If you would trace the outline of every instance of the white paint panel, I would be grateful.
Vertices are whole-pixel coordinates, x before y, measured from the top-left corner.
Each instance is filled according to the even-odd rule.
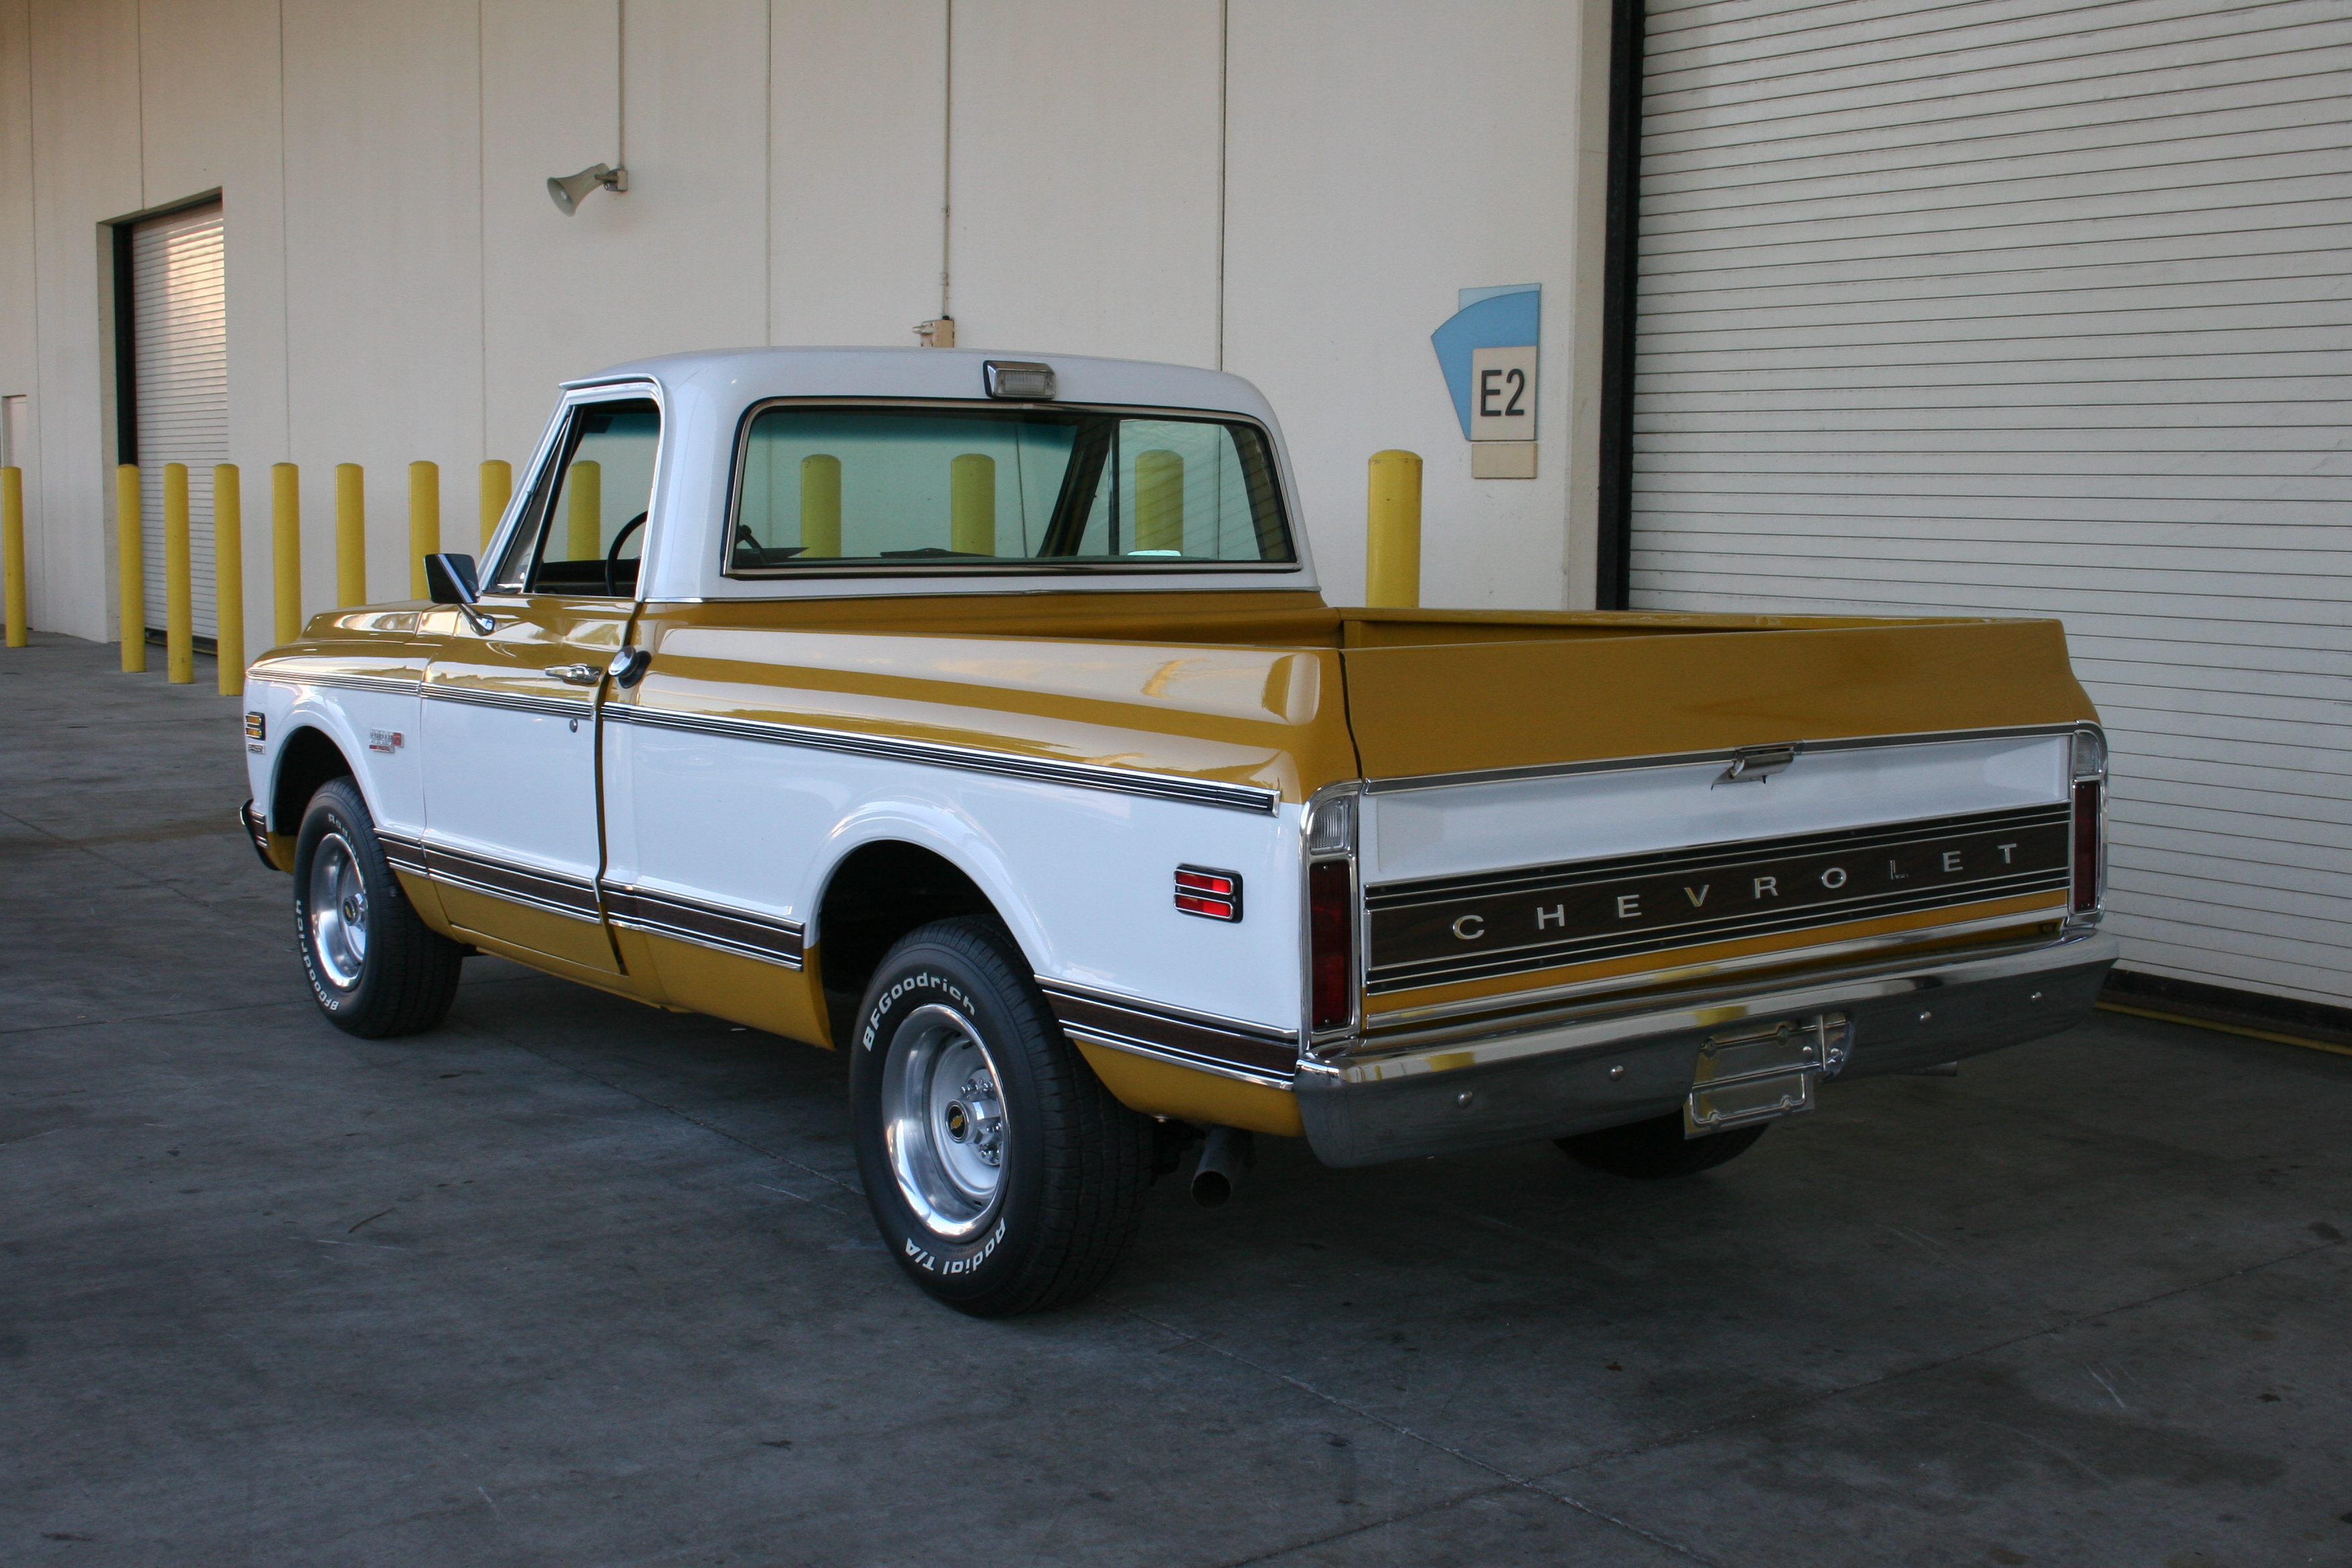
[[[164,503],[165,465],[177,462],[187,467],[191,542],[192,619],[195,635],[211,637],[216,631],[212,515],[213,468],[228,458],[228,418],[225,227],[223,208],[215,204],[141,223],[131,233],[135,418],[142,494],[145,609],[149,626],[161,630],[166,622]]]
[[[2352,756],[2352,471],[2340,437],[2352,392],[2352,316],[2341,265],[2352,226],[2352,15],[2323,0],[2162,0],[1704,4],[1653,0],[1647,56],[1635,442],[1634,602],[1659,608],[2055,616],[2066,621],[2078,673],[2102,707],[2115,751],[2113,916],[2130,968],[2342,1005],[2352,980],[2352,826],[2340,781]]]

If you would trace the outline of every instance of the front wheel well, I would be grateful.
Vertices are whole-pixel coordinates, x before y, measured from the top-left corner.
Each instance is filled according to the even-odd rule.
[[[281,748],[268,815],[271,831],[290,836],[299,832],[302,816],[318,789],[335,777],[355,776],[355,772],[333,741],[322,730],[307,725],[289,735]]]
[[[891,947],[909,931],[936,921],[971,914],[1002,920],[989,898],[965,873],[934,851],[907,842],[889,840],[861,845],[834,869],[818,907],[817,922],[823,981],[835,1040],[846,1039],[852,1016],[872,975]]]

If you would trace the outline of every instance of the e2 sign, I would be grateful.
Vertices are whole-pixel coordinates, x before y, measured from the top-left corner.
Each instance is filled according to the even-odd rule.
[[[1535,440],[1538,347],[1528,345],[1478,348],[1472,351],[1472,391],[1469,437],[1472,442]]]

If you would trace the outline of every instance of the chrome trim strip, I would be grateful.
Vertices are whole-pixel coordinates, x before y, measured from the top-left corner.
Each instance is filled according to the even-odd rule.
[[[419,876],[430,875],[421,841],[414,837],[378,826],[373,830],[388,863],[394,869]]]
[[[2113,936],[2093,931],[1955,958],[1950,954],[1897,963],[1859,966],[1843,973],[1809,976],[1799,984],[1756,993],[1720,987],[1695,991],[1660,1004],[1660,999],[1582,1020],[1512,1028],[1330,1062],[1301,1061],[1300,1071],[1337,1084],[1362,1084],[1542,1057],[1571,1055],[1659,1035],[1722,1027],[1749,1018],[1825,1011],[1875,998],[2113,961],[2118,946]]]
[[[537,868],[429,842],[422,844],[425,874],[432,879],[590,923],[602,923],[603,912],[593,883]]]
[[[599,883],[612,925],[683,942],[732,955],[747,957],[799,972],[804,965],[804,927],[799,922],[712,904],[673,893],[653,891],[628,884]]]
[[[1038,981],[1066,1033],[1096,1044],[1239,1080],[1278,1089],[1289,1089],[1297,1061],[1297,1037],[1294,1032],[1137,999],[1039,977]]]
[[[1218,1059],[1192,1055],[1176,1048],[1112,1034],[1092,1026],[1062,1022],[1064,1032],[1076,1039],[1236,1081],[1289,1092],[1295,1089],[1293,1079],[1250,1071]]]
[[[2058,923],[2065,920],[2066,905],[2062,898],[2042,909],[1676,966],[1608,976],[1521,992],[1505,992],[1468,1000],[1372,1013],[1366,1026],[1375,1032],[1444,1018],[1524,1011],[1532,1015],[1545,1004],[1608,993],[1658,992],[1676,983],[1762,968],[1814,963],[1842,956],[1926,944],[2031,925]]]
[[[1272,815],[1277,814],[1282,797],[1275,789],[1079,763],[1024,757],[1011,753],[754,720],[731,719],[623,702],[608,702],[602,711],[608,721],[908,763]]]
[[[1721,749],[1366,780],[1365,792],[1378,795],[1486,784],[1733,762],[1745,747]],[[1801,758],[1805,752],[1845,751],[2068,734],[2081,726],[2072,721],[2065,723],[1794,742]]]
[[[247,680],[276,684],[320,686],[415,695],[424,680],[423,675],[412,677],[378,676],[354,672],[310,672],[283,663],[249,668]]]
[[[425,686],[423,695],[426,700],[570,719],[584,717],[594,711],[593,700],[490,690],[435,681]]]

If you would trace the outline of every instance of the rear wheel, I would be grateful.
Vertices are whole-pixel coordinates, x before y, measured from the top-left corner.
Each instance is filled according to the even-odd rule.
[[[385,859],[363,799],[350,778],[337,778],[320,787],[305,813],[297,840],[294,888],[299,944],[314,998],[332,1024],[361,1037],[380,1038],[419,1032],[437,1026],[450,1009],[467,948],[432,931],[415,912]]]
[[[1558,1146],[1577,1163],[1598,1171],[1634,1179],[1655,1179],[1694,1174],[1721,1164],[1745,1152],[1765,1133],[1769,1122],[1696,1138],[1685,1137],[1683,1113],[1675,1113],[1557,1140]]]
[[[1117,1102],[1070,1044],[1003,932],[992,922],[965,917],[924,926],[897,943],[876,972],[857,1017],[851,1067],[853,1136],[866,1194],[886,1244],[912,1279],[938,1300],[977,1317],[1004,1316],[1060,1306],[1089,1293],[1110,1273],[1138,1228],[1153,1162],[1152,1122]]]

